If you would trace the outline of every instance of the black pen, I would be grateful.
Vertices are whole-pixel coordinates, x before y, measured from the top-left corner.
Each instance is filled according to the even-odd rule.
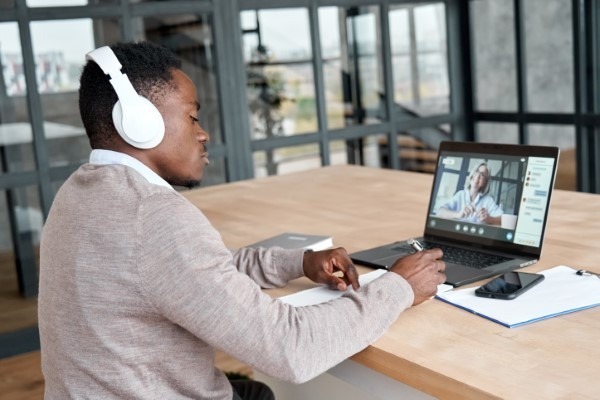
[[[589,271],[582,269],[577,271],[576,270],[576,274],[582,276],[593,276],[600,277],[600,274]]]
[[[416,240],[411,238],[407,240],[407,243],[417,252],[423,251],[424,249],[424,247]]]

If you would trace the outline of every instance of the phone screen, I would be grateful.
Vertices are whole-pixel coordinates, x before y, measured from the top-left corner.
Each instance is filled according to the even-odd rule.
[[[520,272],[508,272],[494,279],[476,290],[476,294],[482,296],[487,297],[504,298],[508,299],[513,298],[530,288],[544,279],[544,275]]]

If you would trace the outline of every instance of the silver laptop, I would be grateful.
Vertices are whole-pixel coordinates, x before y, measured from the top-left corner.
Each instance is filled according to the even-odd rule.
[[[423,236],[416,239],[426,248],[440,247],[443,251],[448,285],[459,286],[532,264],[538,261],[541,253],[551,197],[558,163],[559,151],[557,147],[457,142],[441,142]],[[398,258],[415,252],[404,240],[353,253],[349,256],[355,263],[377,268],[390,268]]]

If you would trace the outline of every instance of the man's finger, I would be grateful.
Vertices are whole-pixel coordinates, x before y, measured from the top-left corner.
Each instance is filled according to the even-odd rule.
[[[344,281],[344,280],[334,275],[329,275],[327,279],[327,283],[330,289],[344,291],[347,289],[347,285]]]
[[[344,273],[344,279],[346,283],[352,286],[354,290],[356,290],[360,288],[359,277],[358,273],[354,265],[352,263],[347,266],[347,269]]]
[[[428,253],[425,254],[429,254],[432,258],[437,259],[441,259],[443,256],[443,251],[439,248],[431,248],[433,249],[424,250]]]

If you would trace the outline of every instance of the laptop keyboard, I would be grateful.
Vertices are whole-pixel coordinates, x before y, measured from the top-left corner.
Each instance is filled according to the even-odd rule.
[[[489,254],[479,252],[445,245],[425,242],[421,242],[424,248],[428,249],[435,248],[440,248],[444,254],[442,258],[443,261],[451,263],[464,265],[475,268],[480,269],[484,268],[488,266],[498,264],[510,260],[511,258]]]

